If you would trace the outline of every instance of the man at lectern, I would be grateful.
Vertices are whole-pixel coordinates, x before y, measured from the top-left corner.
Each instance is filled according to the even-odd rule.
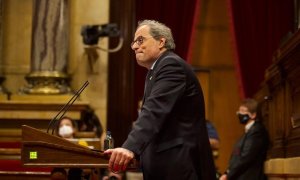
[[[167,26],[159,22],[152,20],[145,20],[139,22],[131,48],[135,51],[137,63],[149,70],[145,83],[145,90],[142,108],[137,120],[122,147],[113,149],[106,150],[105,153],[110,154],[109,167],[112,171],[116,171],[125,170],[129,162],[135,158],[139,158],[144,179],[159,180],[189,180],[194,179],[211,180],[216,179],[215,174],[215,170],[206,128],[204,103],[202,90],[197,78],[189,65],[181,58],[173,52],[175,45],[171,31]]]

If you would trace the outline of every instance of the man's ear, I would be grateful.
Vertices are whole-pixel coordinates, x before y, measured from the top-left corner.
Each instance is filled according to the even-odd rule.
[[[164,48],[165,47],[166,39],[167,38],[160,38],[160,41],[159,48]]]
[[[252,119],[256,119],[256,117],[257,113],[250,113],[250,118]]]

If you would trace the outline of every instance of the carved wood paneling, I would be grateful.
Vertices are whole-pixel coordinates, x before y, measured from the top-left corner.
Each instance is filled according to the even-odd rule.
[[[294,34],[294,36],[277,50],[274,56],[274,62],[266,71],[265,81],[262,87],[268,91],[258,91],[257,96],[262,103],[267,108],[262,111],[267,111],[267,125],[272,143],[272,146],[269,152],[269,158],[283,158],[300,156],[300,83],[299,79],[300,75],[300,30]],[[260,98],[264,96],[268,98]]]

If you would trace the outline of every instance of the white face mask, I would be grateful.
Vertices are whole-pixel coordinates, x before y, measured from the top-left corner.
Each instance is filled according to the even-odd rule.
[[[68,137],[72,135],[73,134],[73,130],[70,126],[66,125],[64,125],[59,128],[59,132],[58,132],[61,137]]]

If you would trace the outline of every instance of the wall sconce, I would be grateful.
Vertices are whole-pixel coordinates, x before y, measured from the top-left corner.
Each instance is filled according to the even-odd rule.
[[[120,30],[118,29],[116,24],[112,23],[111,24],[97,25],[86,25],[82,26],[81,30],[81,34],[83,38],[83,43],[87,46],[96,46],[98,47],[98,49],[110,52],[114,52],[119,51],[123,44],[123,39],[120,35]],[[112,49],[108,49],[106,50],[97,46],[100,37],[117,37],[119,36],[120,38],[119,43],[117,47]]]
[[[111,53],[119,51],[122,48],[123,44],[123,37],[120,36],[120,31],[117,26],[116,24],[112,23],[111,24],[97,25],[86,25],[82,26],[81,31],[81,35],[83,39],[83,41],[85,52],[89,61],[90,67],[92,72],[95,73],[97,72],[97,68],[93,65],[96,63],[99,56],[97,50],[100,50]],[[98,46],[98,42],[100,37],[119,37],[119,42],[117,46],[115,48],[111,49],[101,48],[103,47]]]

